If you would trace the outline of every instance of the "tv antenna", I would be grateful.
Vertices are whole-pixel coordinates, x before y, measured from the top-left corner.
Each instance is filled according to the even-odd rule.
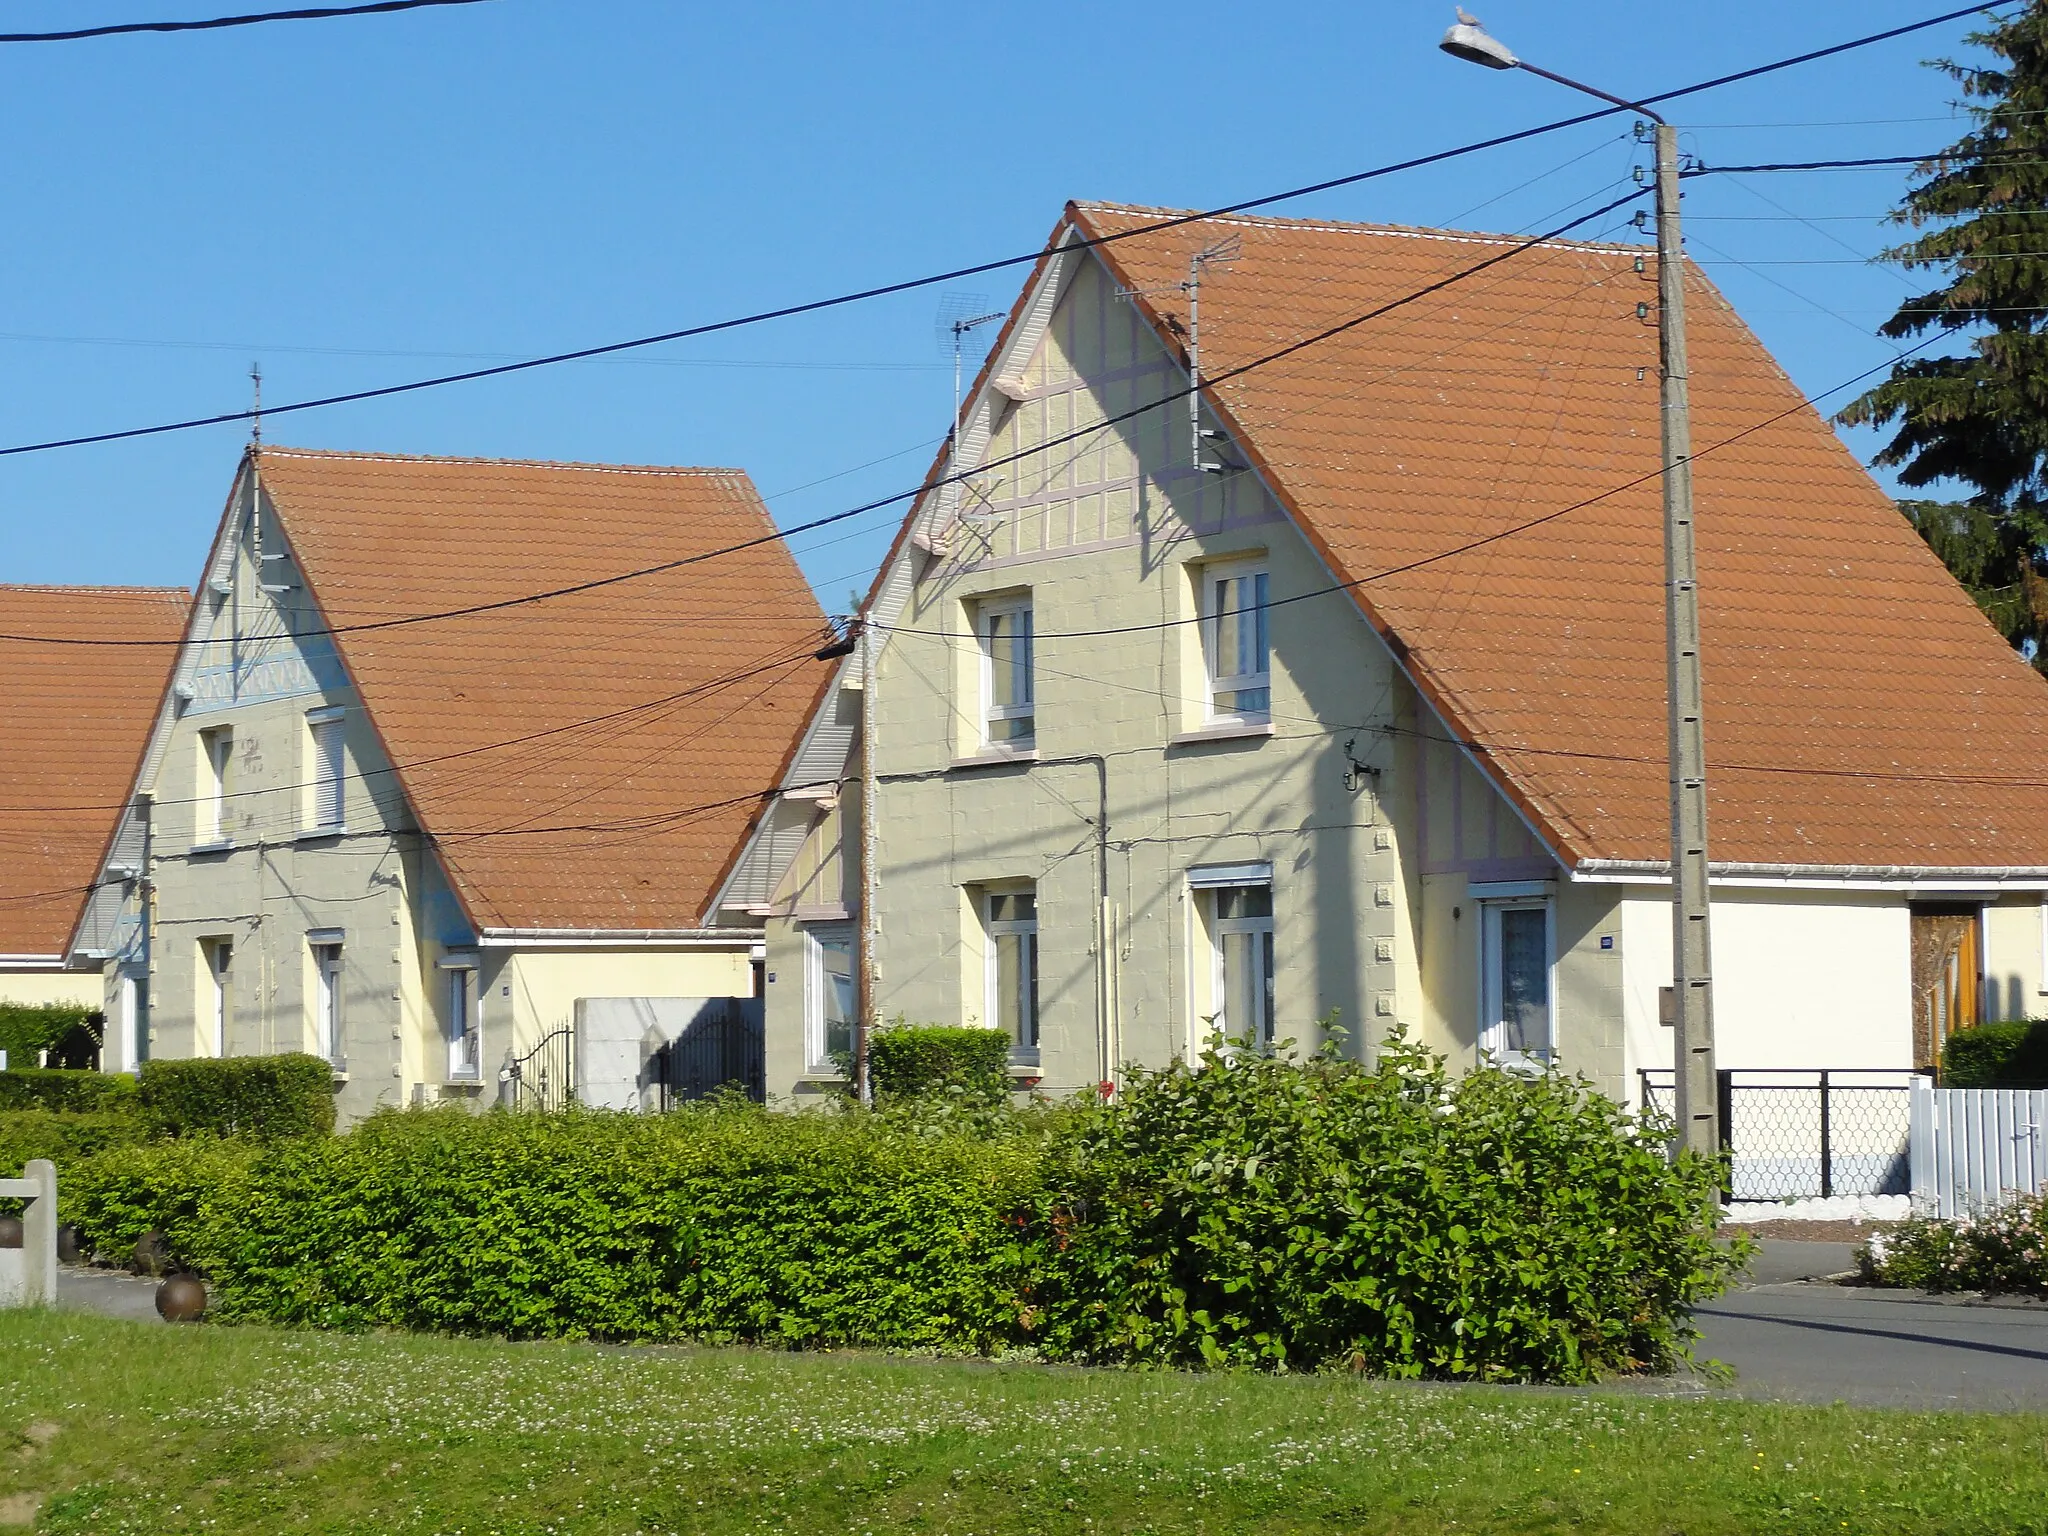
[[[941,296],[935,327],[941,345],[950,345],[953,368],[953,413],[950,433],[957,440],[962,403],[964,349],[967,336],[981,327],[1005,318],[1005,312],[989,310],[989,297],[985,294],[947,293]]]
[[[1219,431],[1205,432],[1200,423],[1201,382],[1199,324],[1199,295],[1205,269],[1230,265],[1241,257],[1242,238],[1234,233],[1195,251],[1190,258],[1188,278],[1183,282],[1148,288],[1117,288],[1115,297],[1127,302],[1141,296],[1181,292],[1187,296],[1189,309],[1185,335],[1190,382],[1188,393],[1192,464],[1198,472],[1221,473],[1242,467],[1203,458],[1204,440],[1221,440],[1224,434]],[[1171,315],[1165,317],[1168,328],[1180,333],[1182,328]]]
[[[249,375],[252,382],[253,402],[251,421],[251,441],[253,446],[261,446],[262,405],[260,361],[252,363]]]

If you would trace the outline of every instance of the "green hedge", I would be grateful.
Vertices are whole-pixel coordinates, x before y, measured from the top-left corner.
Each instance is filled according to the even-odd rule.
[[[1049,1182],[1032,1258],[1034,1331],[1053,1353],[1087,1359],[1180,1365],[1349,1368],[1383,1376],[1582,1381],[1623,1369],[1667,1366],[1690,1350],[1689,1308],[1726,1288],[1748,1251],[1714,1244],[1721,1170],[1714,1160],[1667,1161],[1667,1125],[1641,1125],[1582,1079],[1487,1069],[1452,1077],[1443,1062],[1397,1036],[1371,1069],[1323,1055],[1301,1064],[1243,1053],[1136,1075],[1114,1107],[1092,1115],[1070,1180]]]
[[[1941,1082],[1944,1087],[2025,1087],[2048,1086],[2048,1020],[2030,1020],[1979,1025],[1950,1035],[1944,1044],[1941,1061]]]
[[[0,1177],[18,1177],[28,1159],[47,1158],[58,1164],[61,1176],[82,1160],[109,1148],[136,1143],[144,1139],[144,1125],[134,1114],[115,1112],[60,1113],[39,1109],[0,1110]]]
[[[332,1069],[329,1063],[315,1056],[295,1053],[265,1056],[149,1061],[139,1069],[138,1100],[143,1114],[159,1134],[175,1137],[194,1135],[245,1136],[260,1139],[327,1135],[335,1125]]]
[[[83,1005],[62,1003],[30,1004],[0,999],[0,1049],[7,1052],[10,1067],[35,1067],[39,1065],[39,1052],[54,1047],[71,1031],[99,1020],[102,1016],[98,1011]]]
[[[65,1209],[103,1252],[124,1253],[143,1230],[165,1231],[177,1256],[211,1275],[220,1317],[339,1327],[385,1326],[522,1337],[687,1338],[967,1351],[1030,1347],[1049,1357],[1102,1363],[1352,1369],[1389,1376],[1570,1381],[1673,1362],[1689,1349],[1689,1308],[1725,1287],[1747,1252],[1714,1244],[1720,1169],[1708,1160],[1665,1161],[1665,1126],[1640,1126],[1582,1080],[1487,1069],[1452,1078],[1441,1060],[1396,1041],[1372,1070],[1324,1057],[1297,1064],[1243,1053],[1135,1076],[1114,1101],[936,1116],[911,1112],[779,1114],[724,1101],[664,1116],[387,1110],[343,1136],[235,1144],[201,1137],[103,1152],[69,1177]]]
[[[877,1096],[904,1099],[957,1089],[969,1097],[988,1098],[1008,1095],[1010,1039],[1005,1032],[991,1029],[898,1024],[875,1030],[869,1041],[869,1069]]]
[[[26,1069],[0,1072],[0,1112],[35,1109],[63,1112],[108,1112],[133,1110],[136,1102],[136,1083],[132,1077],[122,1074],[64,1069]]]

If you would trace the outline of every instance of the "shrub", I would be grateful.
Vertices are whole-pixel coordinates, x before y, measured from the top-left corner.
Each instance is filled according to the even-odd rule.
[[[1640,1125],[1582,1079],[1484,1068],[1453,1079],[1442,1060],[1397,1036],[1370,1069],[1322,1055],[1300,1064],[1241,1052],[1137,1075],[1112,1109],[1093,1111],[1069,1171],[1057,1174],[1031,1240],[1036,1249],[1027,1319],[1052,1353],[1105,1361],[1305,1368],[1339,1365],[1381,1376],[1581,1381],[1615,1370],[1666,1366],[1690,1350],[1689,1307],[1725,1288],[1748,1252],[1714,1244],[1720,1166],[1706,1159],[1667,1160],[1666,1126]]]
[[[1949,1035],[1944,1044],[1941,1059],[1941,1082],[1944,1087],[2030,1087],[2048,1085],[2048,1020],[2030,1020],[1978,1025]]]
[[[1872,1236],[1856,1256],[1867,1277],[1878,1284],[1939,1292],[1978,1291],[2048,1297],[2048,1192],[2020,1200],[1999,1210],[1971,1218],[1942,1221],[1917,1218]]]
[[[0,1000],[0,1050],[5,1050],[10,1068],[39,1066],[41,1052],[55,1048],[72,1031],[94,1025],[104,1017],[98,1011],[81,1004],[59,1003],[31,1004]]]
[[[910,1026],[899,1023],[873,1032],[869,1042],[869,1072],[878,1097],[903,1099],[927,1096],[953,1089],[972,1099],[998,1099],[1008,1096],[1010,1039],[1003,1030],[924,1025]]]
[[[208,1269],[216,1231],[235,1231],[246,1218],[245,1186],[258,1149],[249,1143],[201,1137],[113,1147],[60,1172],[58,1195],[61,1216],[79,1227],[82,1247],[114,1260],[124,1259],[144,1232],[163,1232],[176,1263]]]
[[[110,1147],[135,1143],[144,1137],[143,1123],[133,1114],[114,1112],[59,1113],[44,1109],[0,1110],[0,1177],[19,1177],[27,1160],[46,1157],[58,1165],[61,1178],[79,1161]]]
[[[377,1114],[342,1137],[276,1144],[262,1152],[228,1219],[213,1224],[207,1254],[221,1316],[334,1326],[378,1325],[503,1335],[745,1339],[784,1345],[844,1344],[965,1350],[989,1347],[1014,1330],[1017,1302],[1005,1279],[1014,1230],[1010,1219],[1032,1190],[1038,1160],[1027,1137],[923,1139],[895,1133],[869,1115],[776,1115],[726,1104],[650,1118],[577,1109],[550,1115],[423,1110]]]
[[[31,1069],[0,1071],[0,1112],[35,1109],[63,1112],[104,1112],[131,1111],[135,1105],[136,1080],[127,1075],[65,1069]]]
[[[166,1136],[211,1135],[270,1139],[331,1134],[335,1121],[332,1068],[325,1060],[305,1053],[263,1056],[144,1062],[139,1074],[138,1099],[142,1112],[156,1131]]]

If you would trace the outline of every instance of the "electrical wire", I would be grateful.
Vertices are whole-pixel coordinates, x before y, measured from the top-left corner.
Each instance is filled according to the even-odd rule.
[[[262,415],[271,417],[392,396],[564,364],[819,311],[1037,262],[1046,253],[1035,251],[704,324],[507,363],[263,408]],[[1631,107],[1610,106],[1448,149],[1199,212],[1177,215],[1086,242],[1091,247],[1296,199],[1443,162],[1623,113]],[[1979,4],[1640,99],[1640,106],[1667,102],[1900,37],[1989,9]],[[0,458],[255,420],[253,408],[153,425],[0,447]]]
[[[61,31],[32,33],[0,33],[0,44],[22,44],[68,42],[120,35],[177,33],[226,29],[278,22],[345,18],[403,12],[417,9],[483,3],[483,0],[375,0],[371,3],[344,6],[300,8],[198,20],[120,23]]]

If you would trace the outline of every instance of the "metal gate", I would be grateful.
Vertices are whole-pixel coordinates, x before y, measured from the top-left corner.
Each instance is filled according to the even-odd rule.
[[[1972,1215],[2048,1188],[2048,1090],[2000,1089],[1937,1089],[1924,1077],[1916,1083],[1912,1099],[1911,1193],[1915,1212],[1949,1218]]]
[[[573,1100],[573,1028],[564,1025],[543,1036],[527,1054],[508,1060],[500,1075],[500,1101],[508,1106],[556,1110]]]
[[[727,1087],[735,1087],[757,1102],[765,1097],[763,1008],[759,998],[723,998],[711,1000],[679,1035],[655,1053],[653,1076],[659,1087],[659,1108],[666,1110],[684,1102],[701,1099]]]
[[[1908,1150],[1913,1073],[1903,1071],[1722,1069],[1717,1075],[1721,1143],[1731,1157],[1729,1199],[1756,1201],[1860,1195],[1904,1195],[1910,1188]],[[1651,1069],[1639,1072],[1643,1107],[1671,1115],[1673,1108],[1672,1071]]]

